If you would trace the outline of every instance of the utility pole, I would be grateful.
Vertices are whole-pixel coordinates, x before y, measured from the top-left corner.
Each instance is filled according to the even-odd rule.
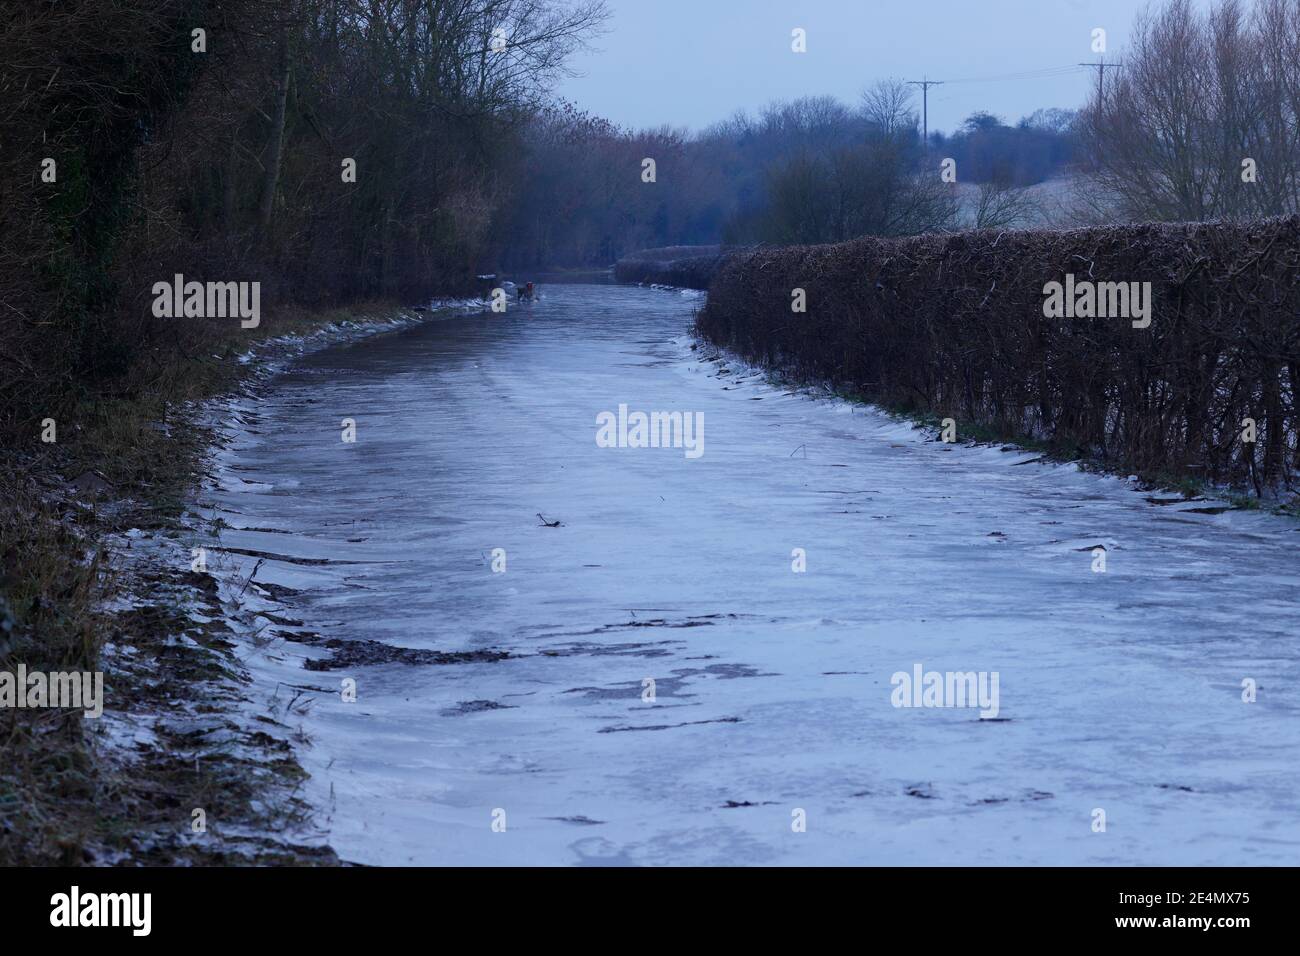
[[[905,81],[910,85],[916,85],[921,87],[923,92],[923,143],[926,149],[928,149],[928,87],[935,85],[943,85],[943,81],[929,81],[928,77],[920,81]]]
[[[1104,74],[1107,65],[1102,55],[1097,63],[1078,63],[1079,66],[1094,68],[1098,70],[1098,102],[1099,106],[1104,105]],[[1118,69],[1119,64],[1111,64],[1112,67]]]

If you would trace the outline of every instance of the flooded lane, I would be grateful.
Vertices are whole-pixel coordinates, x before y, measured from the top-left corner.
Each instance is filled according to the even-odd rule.
[[[312,355],[241,407],[245,425],[219,459],[218,485],[207,498],[228,525],[219,538],[227,566],[255,578],[243,600],[271,642],[248,657],[263,679],[319,689],[300,722],[311,790],[340,857],[379,864],[1111,863],[1243,863],[1300,863],[1296,797],[1298,525],[1255,513],[1196,514],[1186,505],[1154,506],[1124,481],[1028,462],[1030,453],[944,445],[870,410],[786,393],[741,368],[704,360],[688,338],[694,296],[624,286],[547,286],[544,300],[496,315],[459,316]],[[999,673],[998,719],[982,720],[974,708],[894,708],[891,675],[923,670]],[[703,455],[690,459],[682,448],[598,448],[596,416],[619,408],[703,414]],[[1241,701],[1242,678],[1258,681],[1259,700]],[[356,680],[356,702],[340,700],[343,680]],[[1096,547],[1106,548],[1106,573],[1093,573]],[[343,419],[355,420],[355,443],[342,441]],[[806,552],[806,572],[794,573],[795,548]],[[1095,810],[1105,810],[1107,831],[1094,833]]]

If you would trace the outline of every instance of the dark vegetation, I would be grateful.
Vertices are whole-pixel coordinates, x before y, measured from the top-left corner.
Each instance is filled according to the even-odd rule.
[[[1300,463],[1300,217],[1252,223],[1120,226],[1062,232],[990,231],[898,239],[861,239],[838,245],[759,250],[732,258],[715,278],[697,324],[702,335],[750,360],[784,370],[798,379],[826,383],[887,407],[979,425],[996,438],[1037,438],[1070,458],[1084,458],[1149,476],[1186,476],[1253,487],[1259,495],[1279,488],[1294,491]],[[1126,318],[1045,318],[1044,283],[1064,280],[1068,272],[1081,279],[1152,282],[1151,324],[1139,330]],[[792,289],[806,290],[807,314],[792,312]],[[1257,422],[1258,442],[1241,441],[1245,418]]]
[[[171,710],[190,695],[214,710],[234,671],[220,630],[166,610],[183,599],[203,600],[212,583],[160,569],[151,581],[121,580],[103,535],[130,527],[174,527],[199,468],[206,437],[184,416],[184,404],[233,386],[245,371],[236,358],[259,339],[345,317],[372,299],[417,301],[470,288],[476,265],[492,255],[496,214],[518,192],[521,131],[539,114],[568,53],[603,19],[600,3],[503,0],[28,0],[5,5],[0,22],[0,535],[0,667],[88,671],[102,669],[105,643],[131,648],[141,674],[118,661],[106,678],[109,710]],[[103,848],[139,860],[215,859],[183,843],[190,806],[222,805],[225,819],[271,832],[278,820],[251,820],[258,807],[291,806],[297,766],[286,755],[210,754],[196,743],[167,739],[127,769],[99,761],[79,711],[0,709],[0,864],[92,862]],[[179,273],[194,281],[260,281],[263,325],[247,331],[236,320],[155,318],[152,285]],[[160,614],[104,610],[106,598],[156,597]],[[182,654],[170,640],[184,630],[195,648]],[[280,781],[288,795],[278,802],[265,777]],[[348,159],[356,161],[355,183],[342,177]],[[507,33],[501,53],[492,44],[498,27]],[[50,419],[58,441],[41,441]]]
[[[520,143],[569,53],[603,18],[599,2],[564,4],[542,0],[34,0],[9,6],[0,28],[0,235],[0,277],[6,319],[0,329],[0,434],[30,436],[40,418],[66,419],[76,401],[152,388],[176,355],[200,356],[214,323],[153,318],[151,286],[178,273],[200,281],[261,281],[263,307],[324,306],[377,297],[421,298],[470,288],[475,269],[491,252],[496,216],[520,191]],[[41,179],[46,157],[57,163],[54,183]],[[356,161],[355,182],[344,181],[345,160]],[[195,29],[203,29],[206,52],[195,52]],[[491,46],[498,27],[506,33],[501,53]]]

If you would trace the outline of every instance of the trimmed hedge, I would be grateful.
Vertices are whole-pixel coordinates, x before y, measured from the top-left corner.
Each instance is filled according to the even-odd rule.
[[[848,389],[889,407],[980,423],[1008,436],[1029,436],[1050,442],[1060,451],[1148,475],[1194,475],[1207,480],[1252,484],[1258,493],[1291,485],[1298,466],[1297,393],[1300,389],[1300,217],[1241,224],[1154,224],[1065,231],[983,231],[751,251],[723,263],[696,323],[702,336],[755,362],[779,368],[799,378]],[[1137,329],[1129,318],[1045,318],[1046,284],[1065,281],[1069,273],[1079,282],[1150,282],[1151,325]],[[1242,441],[1245,418],[1256,421],[1257,443]],[[791,309],[795,288],[806,291],[806,314]]]
[[[725,252],[718,246],[678,246],[645,250],[630,255],[618,261],[615,266],[615,279],[621,283],[653,283],[702,290],[708,288],[710,282],[731,253]]]

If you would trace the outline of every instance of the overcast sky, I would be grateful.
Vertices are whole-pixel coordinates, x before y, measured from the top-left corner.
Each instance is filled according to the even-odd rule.
[[[1142,0],[607,0],[612,15],[608,32],[572,62],[583,75],[563,82],[558,92],[590,112],[633,128],[666,124],[699,129],[742,108],[752,110],[771,100],[826,93],[854,103],[865,86],[884,77],[954,81],[930,90],[930,127],[950,131],[972,112],[984,108],[1012,122],[1040,107],[1080,107],[1097,72],[1080,68],[1060,76],[1039,73],[1098,59],[1091,49],[1091,31],[1098,26],[1107,30],[1108,58],[1121,56],[1134,15],[1146,5]],[[807,54],[791,52],[791,31],[798,26],[807,31]],[[1036,72],[1040,75],[1004,80],[981,79]]]

